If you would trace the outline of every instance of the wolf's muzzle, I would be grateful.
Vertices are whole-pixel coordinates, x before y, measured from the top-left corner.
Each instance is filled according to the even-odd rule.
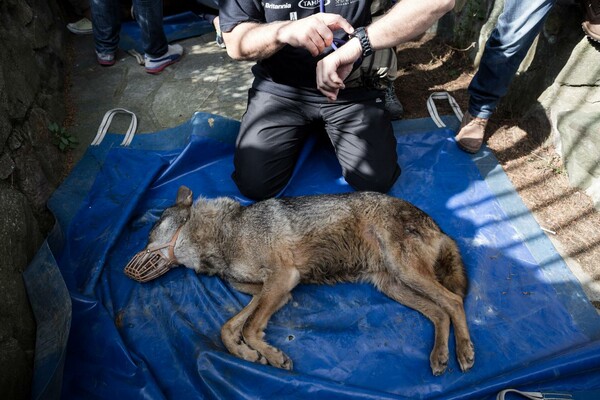
[[[124,269],[124,273],[129,277],[139,282],[147,282],[157,278],[169,271],[172,268],[179,264],[174,255],[174,247],[180,231],[182,227],[179,227],[170,242],[162,245],[149,247],[137,253],[129,262]],[[169,257],[167,257],[159,250],[169,247]]]

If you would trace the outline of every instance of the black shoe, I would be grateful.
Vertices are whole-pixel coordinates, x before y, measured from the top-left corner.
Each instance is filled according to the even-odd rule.
[[[402,119],[404,111],[403,107],[396,94],[394,86],[391,80],[387,85],[385,90],[384,105],[386,109],[390,114],[392,120]]]

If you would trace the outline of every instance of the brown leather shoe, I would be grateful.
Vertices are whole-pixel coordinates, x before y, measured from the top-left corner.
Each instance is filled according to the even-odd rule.
[[[474,117],[468,112],[466,112],[463,117],[459,131],[456,137],[457,144],[461,150],[474,154],[478,152],[482,146],[485,134],[485,130],[488,120],[489,119]]]

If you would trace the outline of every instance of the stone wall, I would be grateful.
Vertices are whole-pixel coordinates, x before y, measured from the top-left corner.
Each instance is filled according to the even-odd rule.
[[[53,224],[53,219],[46,209],[46,201],[64,175],[65,157],[54,144],[48,127],[51,122],[62,124],[65,115],[63,92],[64,81],[65,39],[64,25],[58,3],[52,0],[0,0],[0,216],[0,342],[0,399],[29,399],[35,342],[35,324],[22,279],[22,273],[30,261]]]
[[[585,189],[587,194],[593,199],[596,209],[600,210],[600,48],[591,46],[585,42],[580,42],[573,50],[572,55],[551,86],[540,96],[539,100],[544,109],[549,110],[549,117],[553,131],[552,137],[558,151],[564,160],[568,173],[570,184]]]

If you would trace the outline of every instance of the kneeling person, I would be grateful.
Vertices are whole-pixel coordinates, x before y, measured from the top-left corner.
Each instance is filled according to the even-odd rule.
[[[383,17],[371,25],[370,0],[324,3],[321,7],[303,2],[274,0],[261,3],[251,0],[225,1],[221,4],[220,23],[229,56],[239,60],[258,60],[252,69],[255,79],[249,92],[247,111],[243,117],[236,145],[233,178],[242,194],[257,200],[275,196],[284,188],[290,178],[304,142],[308,135],[320,130],[326,132],[334,148],[346,180],[354,189],[387,192],[400,174],[390,116],[384,105],[384,92],[365,83],[369,81],[359,66],[375,51],[391,48],[422,33],[453,6],[453,0],[405,0],[397,4]]]

